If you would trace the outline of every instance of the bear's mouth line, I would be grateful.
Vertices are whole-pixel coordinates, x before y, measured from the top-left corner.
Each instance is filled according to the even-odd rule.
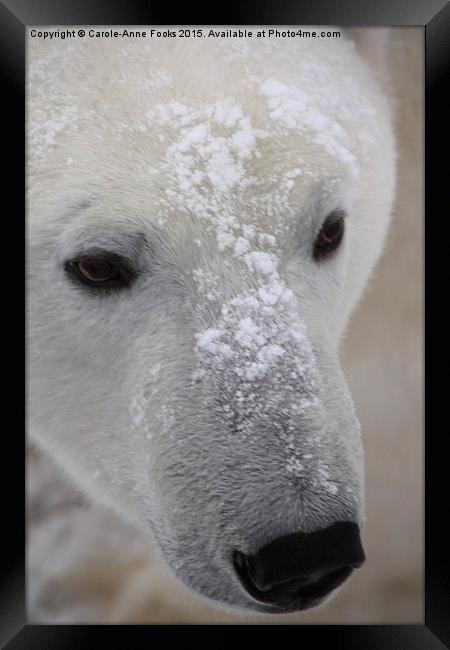
[[[328,574],[312,585],[305,585],[305,578],[298,578],[291,581],[287,592],[286,583],[272,586],[266,590],[262,590],[255,586],[242,568],[235,564],[235,568],[241,584],[246,591],[246,595],[250,594],[257,602],[266,605],[265,610],[274,613],[285,613],[304,610],[317,605],[334,590],[344,583],[353,572],[353,567],[349,566],[341,567]]]

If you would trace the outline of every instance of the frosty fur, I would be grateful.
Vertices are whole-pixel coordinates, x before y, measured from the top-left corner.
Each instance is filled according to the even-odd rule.
[[[229,559],[234,548],[252,554],[273,538],[295,531],[314,531],[341,519],[364,523],[363,465],[359,426],[337,356],[340,337],[380,254],[389,222],[395,182],[395,156],[389,102],[383,91],[382,39],[378,48],[358,36],[358,47],[373,65],[370,69],[350,40],[262,40],[94,42],[34,42],[30,49],[28,137],[30,435],[89,498],[110,508],[145,531],[175,575],[194,592],[228,606],[265,612],[240,586]],[[110,296],[95,295],[72,283],[63,270],[64,261],[92,248],[104,248],[130,258],[140,274],[132,288]],[[319,264],[312,259],[312,246],[323,221],[332,210],[346,211],[346,238],[336,255]]]

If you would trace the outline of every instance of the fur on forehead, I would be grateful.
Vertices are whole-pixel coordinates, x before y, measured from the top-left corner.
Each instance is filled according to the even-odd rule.
[[[115,172],[126,173],[136,184],[160,182],[168,189],[178,190],[174,162],[203,147],[209,163],[209,180],[218,192],[244,189],[243,174],[252,176],[252,191],[274,182],[273,175],[295,174],[290,179],[297,183],[295,169],[314,177],[331,167],[336,172],[349,165],[354,175],[376,141],[378,108],[382,101],[371,81],[371,74],[356,54],[353,43],[343,38],[335,41],[314,41],[240,40],[237,44],[228,40],[130,42],[126,45],[104,40],[99,42],[45,43],[31,41],[29,74],[31,171],[64,170],[75,164],[78,174],[86,169],[86,181],[92,158],[107,163],[104,182],[113,181]],[[264,161],[271,159],[270,175]]]

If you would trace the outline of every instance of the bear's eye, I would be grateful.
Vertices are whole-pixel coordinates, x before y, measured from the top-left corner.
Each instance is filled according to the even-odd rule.
[[[71,278],[86,286],[102,289],[118,289],[126,287],[131,283],[135,276],[126,261],[121,257],[115,254],[103,251],[84,254],[65,263],[65,270]]]
[[[344,232],[344,213],[341,211],[335,211],[330,214],[325,221],[315,241],[313,253],[313,257],[317,261],[325,258],[336,250],[339,246],[342,240]]]

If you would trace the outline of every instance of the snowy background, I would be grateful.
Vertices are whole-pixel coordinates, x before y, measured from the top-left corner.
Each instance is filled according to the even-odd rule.
[[[86,503],[33,448],[29,448],[27,459],[28,521],[28,619],[41,622],[251,623],[411,623],[423,619],[423,566],[422,321],[423,185],[422,181],[423,57],[423,30],[419,28],[393,28],[390,56],[394,92],[397,98],[397,132],[400,147],[398,189],[394,221],[385,253],[350,327],[343,351],[343,366],[361,420],[366,459],[367,524],[363,539],[368,560],[331,603],[323,608],[306,613],[271,617],[230,615],[193,596],[173,578],[149,548],[148,541],[109,514]]]

